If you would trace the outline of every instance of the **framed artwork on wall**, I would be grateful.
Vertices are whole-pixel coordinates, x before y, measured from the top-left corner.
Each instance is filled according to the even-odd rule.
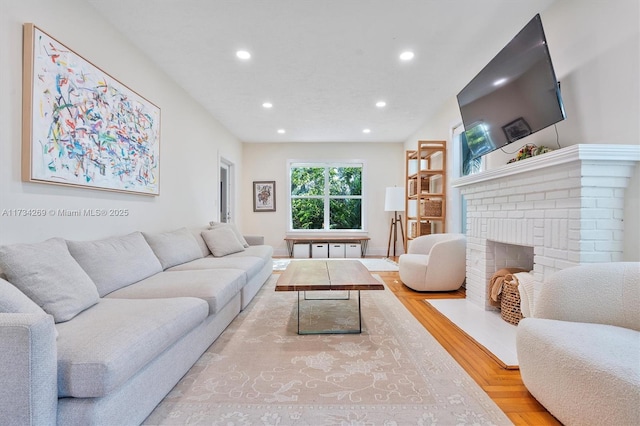
[[[276,212],[276,190],[275,181],[253,181],[253,212]]]
[[[160,139],[160,108],[153,104],[34,25],[29,23],[24,25],[22,181],[46,183],[148,195],[159,195]]]

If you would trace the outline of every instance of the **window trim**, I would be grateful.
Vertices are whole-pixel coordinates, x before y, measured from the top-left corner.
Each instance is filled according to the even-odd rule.
[[[287,159],[287,189],[286,193],[287,201],[287,233],[298,234],[306,233],[319,234],[360,234],[368,232],[367,220],[368,214],[368,210],[367,201],[368,197],[367,172],[366,161],[361,159],[319,160],[307,160]],[[362,169],[361,184],[362,182],[361,195],[361,204],[362,214],[361,221],[362,229],[293,229],[292,217],[291,176],[291,170],[292,166],[303,167],[307,166],[312,167],[352,167],[355,165],[360,165]],[[353,196],[333,196],[333,198],[357,198]],[[326,211],[329,206],[325,206],[325,218],[330,213]]]

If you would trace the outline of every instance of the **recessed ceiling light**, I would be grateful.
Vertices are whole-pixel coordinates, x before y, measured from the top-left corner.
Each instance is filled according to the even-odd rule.
[[[243,50],[240,50],[236,52],[236,56],[240,59],[246,60],[251,58],[251,54],[247,51]]]
[[[285,129],[279,129],[278,128],[277,133],[282,134],[286,133]]]
[[[269,102],[264,102],[262,105],[263,107],[269,109],[267,108],[272,108],[273,106],[273,104]]]
[[[363,128],[363,133],[367,134],[371,132],[371,130],[367,128],[365,128],[364,130]]]
[[[413,59],[415,55],[414,54],[413,52],[409,51],[405,51],[400,54],[400,59],[404,61],[408,61]]]
[[[495,86],[499,86],[504,84],[507,80],[507,78],[501,78],[493,82],[494,87]]]
[[[378,101],[375,105],[377,106],[375,107],[382,108],[386,106],[386,102],[384,101]]]

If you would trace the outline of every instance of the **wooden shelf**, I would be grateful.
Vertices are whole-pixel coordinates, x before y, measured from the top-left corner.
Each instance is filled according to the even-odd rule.
[[[416,150],[410,150],[406,152],[406,174],[405,227],[407,234],[407,242],[421,235],[446,232],[446,141],[418,141],[418,146]]]

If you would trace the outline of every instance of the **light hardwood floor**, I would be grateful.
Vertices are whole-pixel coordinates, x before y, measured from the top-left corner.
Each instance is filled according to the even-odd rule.
[[[428,298],[465,298],[464,289],[455,292],[437,293],[422,293],[414,291],[403,285],[400,280],[398,272],[376,272],[384,281],[388,287],[409,310],[483,389],[505,413],[515,425],[560,425],[560,423],[539,404],[527,390],[522,381],[519,370],[509,370],[504,368],[472,339],[431,306],[422,301]]]

